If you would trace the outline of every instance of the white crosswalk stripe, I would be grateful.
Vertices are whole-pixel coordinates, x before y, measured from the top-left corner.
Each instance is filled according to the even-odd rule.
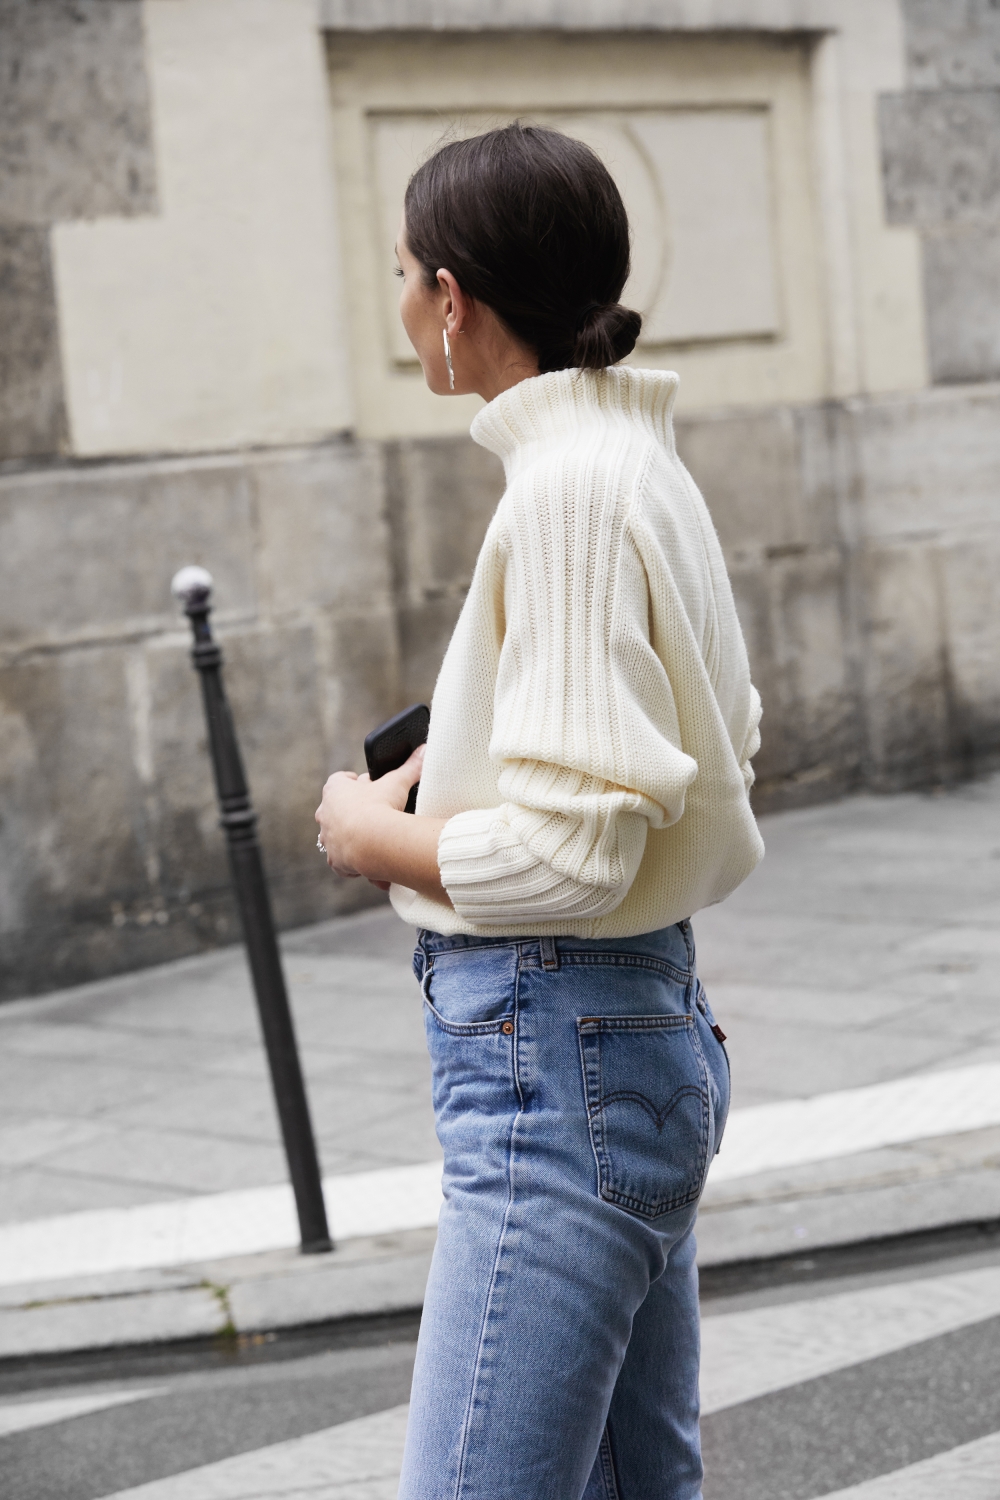
[[[709,1180],[720,1182],[774,1169],[808,1164],[925,1138],[971,1131],[1000,1124],[1000,1063],[984,1064],[897,1079],[884,1083],[734,1110]]]
[[[705,1317],[702,1326],[702,1407],[705,1414],[898,1350],[926,1339],[1000,1315],[1000,1266],[930,1277],[780,1305]]]
[[[0,1438],[31,1429],[62,1422],[118,1406],[150,1398],[160,1394],[163,1387],[135,1391],[94,1393],[86,1395],[56,1397],[33,1401],[21,1401],[0,1405]]]
[[[299,1235],[292,1191],[286,1183],[123,1208],[87,1211],[0,1227],[0,1286],[188,1264],[293,1247]],[[1000,1124],[1000,1064],[993,1063],[894,1080],[888,1083],[734,1110],[729,1118],[723,1149],[711,1167],[711,1184],[773,1169],[832,1159],[907,1141],[965,1132]],[[329,1177],[323,1182],[333,1234],[339,1240],[435,1225],[440,1207],[440,1161]]]
[[[941,1453],[921,1462],[825,1496],[820,1500],[1000,1500],[1000,1433],[994,1433],[978,1440]]]
[[[264,1448],[116,1493],[106,1500],[307,1500],[396,1500],[408,1408],[404,1405],[309,1435]]]

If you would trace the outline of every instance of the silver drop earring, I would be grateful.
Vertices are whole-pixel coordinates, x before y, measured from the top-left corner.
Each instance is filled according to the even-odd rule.
[[[450,343],[446,327],[443,331],[444,356],[448,372],[450,390],[454,391],[455,387],[455,377]]]

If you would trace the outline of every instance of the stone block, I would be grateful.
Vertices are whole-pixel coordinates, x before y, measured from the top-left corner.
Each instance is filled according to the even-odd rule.
[[[869,547],[859,562],[865,581],[866,616],[864,626],[863,670],[868,739],[868,782],[878,790],[893,790],[948,777],[952,760],[950,708],[945,662],[945,627],[941,615],[936,561],[932,547],[915,542]]]
[[[325,774],[325,759],[317,689],[317,666],[313,630],[306,624],[296,624],[264,631],[242,631],[222,637],[226,653],[226,681],[251,786],[262,820],[262,836],[268,856],[285,868],[291,861],[313,870],[317,864],[313,815]]]
[[[1000,379],[1000,226],[996,228],[929,233],[924,236],[924,269],[930,363],[935,382],[990,380]]]
[[[194,1129],[200,1138],[237,1139],[250,1148],[262,1145],[264,1159],[271,1160],[270,1148],[280,1146],[280,1132],[272,1093],[266,1079],[234,1077],[217,1073],[207,1074],[197,1067],[198,1058],[210,1055],[215,1038],[209,1028],[201,1038],[189,1030],[194,1067],[158,1079],[144,1098],[119,1101],[105,1106],[104,1113],[115,1127],[127,1136],[134,1130],[182,1132]],[[247,1025],[256,1027],[252,1001],[249,996],[245,998]],[[189,1017],[183,1016],[179,1024],[185,1025]]]
[[[153,640],[142,651],[147,679],[144,735],[149,746],[148,787],[156,808],[158,846],[163,850],[159,875],[168,890],[197,892],[199,901],[207,888],[224,888],[229,883],[224,841],[220,829],[199,682],[191,662],[189,642],[181,636],[165,640]],[[230,697],[235,685],[230,665],[233,643],[220,631],[223,646],[225,683]],[[237,734],[245,727],[237,720]]]
[[[788,806],[842,794],[858,782],[862,752],[860,706],[851,666],[845,610],[845,577],[841,555],[834,550],[776,559],[770,566],[770,587],[775,615],[775,659],[771,662],[770,731],[759,771],[758,805]]]
[[[4,58],[4,78],[0,98],[0,220],[42,225],[65,219],[155,212],[155,172],[141,0],[89,0],[85,7],[72,0],[46,0],[42,4],[5,0],[0,5],[0,53]]]
[[[986,385],[979,388],[945,389],[872,401],[855,400],[847,403],[844,415],[853,468],[850,479],[857,508],[855,524],[863,537],[885,539],[923,534],[932,536],[944,531],[989,533],[996,524],[997,498],[1000,493],[1000,386]],[[847,534],[844,541],[853,546],[858,538]]]
[[[82,1073],[78,1059],[57,1056],[29,1069],[16,1053],[0,1059],[4,1101],[8,1108],[24,1115],[61,1111],[67,1116],[105,1119],[116,1112],[147,1105],[165,1089],[163,1075],[148,1068],[139,1069],[123,1061],[93,1060]]]
[[[365,735],[394,712],[414,700],[403,691],[399,671],[396,612],[388,606],[354,614],[332,613],[317,621],[317,634],[325,629],[320,686],[325,695],[324,709],[326,728],[323,776],[340,769],[365,770],[363,746]]]
[[[760,810],[798,805],[843,793],[858,781],[861,756],[861,724],[857,691],[852,675],[844,610],[845,577],[841,555],[833,550],[782,554],[762,565],[736,569],[733,574],[734,592],[747,643],[753,677],[764,704],[761,750],[755,760],[755,805]]]
[[[0,734],[6,746],[0,773],[0,870],[0,996],[5,997],[165,960],[204,946],[204,934],[170,929],[171,916],[160,885],[157,813],[138,769],[124,647],[113,645],[28,657],[0,671]],[[209,924],[213,940],[219,941],[218,918],[224,917],[231,938],[228,890],[223,886],[205,895],[199,920]]]
[[[430,703],[442,659],[461,609],[462,597],[445,597],[414,606],[402,606],[398,612],[400,648],[400,695],[407,703],[421,701]]]
[[[5,586],[0,603],[0,641],[11,644],[65,637],[125,635],[136,628],[186,628],[169,593],[170,579],[178,567],[191,562],[208,567],[216,581],[216,606],[223,615],[255,608],[253,572],[253,495],[241,460],[224,458],[8,474],[0,478],[0,553],[5,559]]]
[[[53,454],[65,449],[67,438],[56,307],[47,228],[0,223],[0,455],[1,460]]]
[[[1000,85],[1000,11],[992,0],[965,0],[960,4],[931,0],[902,0],[909,78],[912,87],[923,89],[962,89]]]
[[[947,626],[947,667],[952,718],[953,750],[960,769],[969,770],[994,761],[1000,753],[1000,675],[997,668],[1000,657],[1000,544],[994,536],[956,540],[942,547],[938,554],[943,600],[943,611]]]
[[[1000,223],[1000,88],[959,91],[909,92],[880,97],[879,110],[887,217],[890,223],[934,227],[948,222],[986,226]]]
[[[806,541],[801,506],[801,480],[796,425],[791,408],[780,407],[745,413],[720,413],[712,416],[686,418],[677,422],[677,444],[679,453],[705,497],[728,560],[734,562],[767,548],[802,544]]]
[[[797,432],[801,491],[800,501],[803,531],[811,546],[844,548],[850,545],[852,534],[849,506],[854,482],[850,423],[844,407],[841,403],[824,402],[804,404],[793,409]]]
[[[387,446],[389,520],[393,531],[397,592],[403,602],[412,605],[446,596],[465,595],[484,536],[504,489],[501,461],[466,437],[403,441]]]
[[[505,486],[501,461],[467,437],[402,441],[386,445],[386,489],[399,641],[399,704],[430,700],[443,655],[469,585],[482,542]]]
[[[345,441],[279,454],[247,463],[257,501],[258,537],[257,561],[262,607],[274,616],[314,608],[356,611],[389,606],[392,588],[379,450],[372,446]]]
[[[40,920],[55,905],[83,910],[144,877],[136,829],[139,813],[138,785],[130,751],[123,651],[114,647],[30,659],[7,667],[0,676],[0,716],[8,753],[2,757],[4,819],[0,831],[5,886],[0,929],[8,933]]]

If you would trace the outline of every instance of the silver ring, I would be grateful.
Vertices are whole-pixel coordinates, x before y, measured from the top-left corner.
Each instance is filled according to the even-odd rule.
[[[326,848],[322,841],[322,837],[321,833],[317,837],[317,849],[326,856],[327,853]]]

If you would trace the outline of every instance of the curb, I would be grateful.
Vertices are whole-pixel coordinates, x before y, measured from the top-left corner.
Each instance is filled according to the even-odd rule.
[[[292,1328],[408,1312],[421,1307],[435,1236],[434,1229],[421,1229],[347,1241],[329,1254],[304,1256],[296,1250],[273,1251],[226,1261],[205,1262],[163,1271],[129,1272],[0,1289],[0,1368],[18,1360],[200,1340],[225,1343]]]
[[[61,1298],[31,1298],[25,1305],[0,1310],[0,1392],[95,1379],[106,1366],[109,1378],[119,1378],[123,1370],[139,1375],[211,1364],[243,1363],[294,1357],[304,1352],[416,1336],[435,1231],[417,1230],[371,1240],[349,1242],[329,1256],[301,1256],[294,1252],[279,1252],[157,1274],[170,1285],[142,1285],[152,1278],[120,1278],[118,1286],[64,1288]],[[1000,1249],[999,1214],[799,1249],[791,1253],[733,1258],[700,1265],[701,1295],[706,1302],[773,1287],[803,1285],[851,1275],[883,1271]]]
[[[0,1359],[0,1397],[102,1380],[117,1381],[125,1378],[154,1379],[195,1370],[249,1366],[335,1350],[415,1341],[422,1313],[419,1306],[390,1313],[352,1316],[275,1331],[231,1337],[213,1335],[57,1353],[36,1354]]]
[[[818,1247],[809,1251],[766,1258],[736,1260],[699,1268],[701,1298],[703,1302],[780,1286],[807,1285],[842,1277],[900,1270],[944,1260],[1000,1250],[1000,1216],[857,1240],[849,1243]]]
[[[332,1350],[415,1341],[422,1311],[417,1302],[411,1307],[319,1319],[263,1332],[218,1331],[193,1337],[169,1338],[64,1351],[35,1352],[0,1359],[0,1396],[105,1379],[158,1378],[195,1369],[256,1365]],[[708,1303],[748,1292],[827,1281],[834,1278],[893,1271],[1000,1249],[1000,1217],[817,1249],[806,1257],[799,1255],[729,1262],[701,1270],[701,1300]]]

